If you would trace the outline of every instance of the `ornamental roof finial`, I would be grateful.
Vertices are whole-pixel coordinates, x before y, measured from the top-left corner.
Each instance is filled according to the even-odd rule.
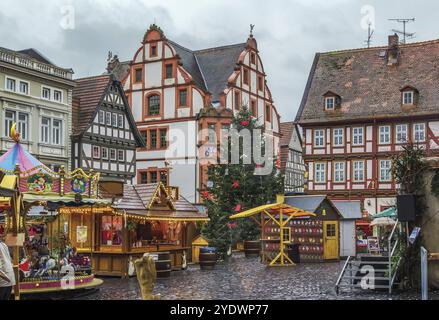
[[[254,24],[250,24],[250,37],[253,37],[253,32],[255,25]]]

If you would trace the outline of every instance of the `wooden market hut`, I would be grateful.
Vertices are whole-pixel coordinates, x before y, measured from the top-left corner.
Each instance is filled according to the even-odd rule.
[[[262,255],[262,262],[266,263],[270,266],[294,266],[294,263],[288,254],[288,246],[294,242],[292,235],[292,224],[296,221],[307,221],[316,214],[294,207],[285,203],[285,197],[279,194],[275,203],[260,206],[231,216],[230,219],[251,218],[255,219],[261,227]],[[260,214],[260,220],[255,217]]]
[[[157,253],[170,252],[172,269],[176,270],[181,269],[190,253],[192,238],[188,236],[195,227],[195,223],[208,221],[208,215],[199,212],[197,208],[180,195],[178,187],[167,187],[161,183],[133,185],[124,185],[124,196],[113,203],[114,212],[110,214],[102,214],[95,216],[96,226],[95,248],[93,258],[94,272],[99,275],[127,277],[129,273],[129,267],[130,261],[140,257],[145,253]]]

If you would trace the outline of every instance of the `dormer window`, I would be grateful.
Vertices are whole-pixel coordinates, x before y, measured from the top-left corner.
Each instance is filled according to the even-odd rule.
[[[340,107],[341,105],[341,97],[338,95],[330,91],[329,91],[323,95],[324,97],[324,109],[327,111],[332,111]]]
[[[335,107],[335,97],[326,97],[325,100],[325,109],[328,110],[333,110]]]
[[[417,104],[419,93],[417,89],[413,87],[409,86],[405,86],[405,87],[401,89],[401,104],[404,106],[412,106],[417,105]]]

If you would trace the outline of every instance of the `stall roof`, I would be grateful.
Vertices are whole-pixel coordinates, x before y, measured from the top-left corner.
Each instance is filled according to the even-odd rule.
[[[0,186],[0,206],[3,205],[9,205],[11,197],[17,191],[13,190],[16,188],[17,177],[14,175],[5,175],[1,181]]]
[[[190,221],[207,221],[208,217],[206,213],[201,213],[197,208],[181,195],[179,195],[177,200],[171,197],[166,187],[161,183],[157,183],[153,184],[133,185],[124,185],[124,194],[122,198],[116,202],[113,206],[114,209],[121,210],[129,214],[137,215],[145,217],[150,220],[167,220]]]
[[[361,204],[362,203],[358,200],[331,200],[344,219],[348,220],[349,219],[362,219]]]
[[[242,212],[231,216],[230,219],[234,219],[250,217],[257,214],[264,212],[277,211],[283,210],[283,214],[295,217],[304,217],[315,216],[315,214],[311,212],[307,212],[306,210],[299,209],[286,204],[281,202],[278,202],[273,204],[264,205],[244,211]]]
[[[323,201],[326,199],[326,196],[315,195],[304,195],[302,196],[286,196],[285,199],[285,203],[292,206],[303,209],[303,210],[311,212],[315,212]]]

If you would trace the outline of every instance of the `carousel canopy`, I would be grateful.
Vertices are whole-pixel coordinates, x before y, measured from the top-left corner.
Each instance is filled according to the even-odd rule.
[[[13,174],[17,164],[19,167],[21,176],[27,176],[35,173],[42,170],[49,174],[53,172],[45,165],[38,160],[33,156],[18,143],[14,143],[16,144],[4,154],[0,158],[0,170],[8,174]]]

